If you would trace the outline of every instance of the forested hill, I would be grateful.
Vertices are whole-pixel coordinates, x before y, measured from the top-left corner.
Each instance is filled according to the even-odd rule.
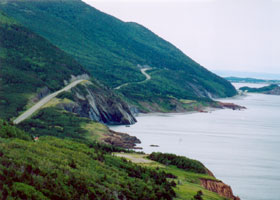
[[[4,11],[32,30],[46,38],[54,44],[71,55],[91,72],[93,76],[106,85],[112,88],[128,82],[138,82],[145,79],[139,69],[139,65],[148,65],[154,69],[149,72],[153,79],[139,84],[129,84],[119,90],[132,102],[149,102],[160,99],[170,99],[171,97],[177,99],[200,99],[211,97],[223,97],[236,95],[236,91],[232,85],[227,81],[210,72],[191,59],[174,46],[156,35],[141,25],[134,23],[126,23],[111,16],[101,12],[79,0],[51,0],[29,1],[12,0],[0,2],[0,9]]]
[[[47,88],[52,91],[60,89],[64,84],[64,80],[69,80],[72,75],[78,75],[86,73],[85,69],[73,59],[43,38],[33,33],[19,24],[14,20],[0,12],[0,62],[1,66],[0,71],[0,117],[6,119],[17,116],[19,111],[22,111],[28,102],[29,99],[42,88]]]
[[[68,83],[73,76],[90,79],[71,89],[60,101],[54,98],[50,106],[61,108],[87,118],[104,123],[123,124],[130,124],[136,122],[130,111],[128,105],[123,101],[109,89],[101,85],[94,79],[87,76],[88,72],[70,56],[40,36],[34,33],[21,25],[13,19],[0,12],[0,111],[0,118],[11,119],[18,116],[23,111],[27,110],[41,99],[51,93],[61,89]]]

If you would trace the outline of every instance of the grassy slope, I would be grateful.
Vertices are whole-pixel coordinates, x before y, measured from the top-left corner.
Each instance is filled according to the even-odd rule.
[[[47,87],[51,90],[56,90],[64,86],[64,80],[69,80],[71,75],[78,75],[86,72],[81,66],[70,57],[41,37],[31,32],[27,29],[20,25],[10,18],[0,12],[0,61],[1,65],[0,72],[0,110],[6,112],[0,112],[0,117],[7,119],[18,115],[19,112],[23,110],[30,97],[37,92],[39,88]]]
[[[54,136],[60,138],[71,138],[80,140],[86,142],[100,141],[110,133],[109,128],[104,125],[100,123],[94,122],[89,119],[80,117],[74,114],[61,109],[55,107],[55,104],[63,102],[55,99],[47,105],[36,113],[30,118],[22,122],[19,127],[26,131],[35,136]]]
[[[234,95],[236,92],[230,83],[208,71],[192,60],[175,47],[142,26],[135,23],[125,23],[113,17],[103,13],[89,6],[78,0],[64,1],[55,1],[51,0],[37,1],[22,1],[14,0],[13,3],[0,4],[0,9],[2,9],[28,27],[45,37],[65,51],[72,55],[92,73],[92,75],[110,87],[114,87],[126,82],[134,82],[142,80],[145,78],[137,67],[137,63],[143,65],[147,64],[154,68],[151,80],[141,84],[132,84],[119,90],[132,102],[147,101],[157,101],[160,99],[167,99],[171,96],[181,99],[196,99],[200,96],[204,96],[207,94],[198,94],[193,87],[195,87],[199,90],[206,90],[214,95],[222,97]]]
[[[125,162],[119,158],[115,158],[97,149],[90,148],[83,144],[68,140],[63,140],[52,137],[42,137],[36,142],[29,142],[17,139],[0,139],[1,152],[0,163],[0,175],[1,179],[0,188],[0,198],[10,197],[22,199],[116,199],[117,196],[121,197],[125,196],[129,199],[153,198],[158,200],[160,196],[168,196],[172,190],[170,186],[168,190],[165,188],[168,183],[162,174],[138,167],[133,164]],[[139,177],[135,174],[141,174]]]
[[[165,174],[127,162],[124,160],[111,156],[110,152],[116,149],[92,143],[89,145],[72,140],[66,139],[62,140],[54,137],[41,137],[36,142],[32,140],[28,134],[11,125],[1,119],[0,124],[0,199],[41,199],[61,199],[125,199],[161,199],[171,199],[175,194],[170,184],[167,180]]]
[[[197,193],[200,189],[203,193],[202,199],[206,200],[224,200],[225,198],[220,196],[217,194],[213,192],[207,190],[202,187],[199,180],[200,178],[204,178],[216,180],[214,177],[205,174],[195,173],[183,170],[171,165],[169,166],[164,165],[154,161],[151,161],[147,159],[147,155],[143,154],[123,153],[117,153],[119,154],[115,154],[119,157],[123,157],[142,166],[148,167],[154,169],[158,169],[159,167],[159,171],[165,171],[166,173],[170,173],[178,177],[175,179],[173,179],[177,184],[176,188],[174,188],[176,195],[177,195],[175,199],[181,200],[188,199],[193,199],[193,198]]]

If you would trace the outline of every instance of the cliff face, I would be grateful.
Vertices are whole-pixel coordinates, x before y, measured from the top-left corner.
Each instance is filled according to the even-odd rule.
[[[74,102],[60,104],[59,106],[70,112],[75,113],[82,117],[86,117],[99,122],[112,125],[121,125],[134,124],[136,121],[130,110],[128,105],[117,96],[110,91],[105,88],[101,89],[100,87],[97,87],[92,83],[88,81],[85,84],[79,85],[71,90],[72,100]]]
[[[214,180],[208,179],[200,179],[201,184],[204,188],[213,192],[217,193],[222,196],[233,200],[240,200],[240,198],[235,196],[234,195],[230,186],[228,185],[227,185],[221,181]]]

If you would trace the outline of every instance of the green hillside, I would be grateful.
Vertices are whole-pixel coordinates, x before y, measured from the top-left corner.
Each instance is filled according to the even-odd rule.
[[[162,199],[172,199],[175,195],[172,185],[167,179],[167,175],[165,173],[150,169],[141,167],[112,156],[101,147],[93,144],[90,146],[77,142],[65,139],[64,140],[53,137],[42,137],[37,141],[26,141],[18,138],[16,134],[8,139],[2,138],[2,129],[7,129],[6,124],[4,127],[0,126],[0,199],[16,199],[37,200],[58,199],[62,200],[77,199]],[[13,130],[19,132],[15,127]]]
[[[206,200],[222,200],[227,199],[217,194],[205,189],[200,183],[200,179],[216,180],[215,178],[206,174],[194,173],[190,170],[182,170],[172,165],[165,166],[147,159],[145,154],[117,153],[120,149],[105,145],[90,142],[86,143],[72,139],[63,139],[47,136],[40,137],[36,140],[31,139],[30,135],[5,121],[0,120],[0,198],[4,200],[9,199],[44,200],[53,199],[65,200],[78,199],[90,199],[111,200],[126,199],[131,200],[144,199],[148,200],[195,199],[199,197]],[[135,164],[120,157],[127,156],[147,162]],[[188,165],[192,166],[192,162],[198,162],[189,160]]]
[[[57,90],[64,86],[64,80],[69,80],[72,75],[78,75],[86,73],[82,66],[49,42],[41,37],[33,33],[10,18],[0,12],[0,61],[1,65],[0,72],[0,117],[6,119],[17,116],[20,111],[22,111],[32,96],[42,88],[46,87],[53,91]]]
[[[42,98],[50,93],[62,89],[72,76],[85,75],[81,77],[91,80],[85,81],[68,92],[68,96],[60,97],[63,99],[71,98],[67,101],[62,101],[57,103],[57,107],[61,107],[80,116],[89,118],[95,121],[114,124],[130,124],[136,121],[130,112],[128,105],[117,95],[108,88],[103,86],[94,79],[87,76],[88,72],[70,56],[65,53],[50,43],[45,39],[32,32],[4,14],[0,13],[0,61],[1,65],[0,72],[0,117],[6,119],[13,119],[36,103]]]
[[[91,7],[79,0],[58,1],[54,0],[30,1],[13,0],[0,3],[0,9],[12,16],[23,24],[44,37],[63,50],[71,55],[89,71],[93,76],[106,85],[112,88],[116,87],[127,82],[131,83],[119,90],[131,103],[154,102],[158,103],[163,100],[169,102],[175,99],[194,99],[203,100],[209,96],[218,97],[232,96],[236,94],[234,87],[227,81],[208,71],[183,53],[178,49],[168,42],[159,37],[141,25],[134,23],[125,23],[111,16],[101,12],[96,9]],[[151,73],[152,79],[140,84],[132,84],[146,78],[140,72],[139,65],[143,66],[147,65],[154,69],[148,73]]]

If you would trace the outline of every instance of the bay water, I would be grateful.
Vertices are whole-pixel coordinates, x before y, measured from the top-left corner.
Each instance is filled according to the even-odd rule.
[[[143,147],[144,153],[150,153],[155,151],[173,153],[201,161],[204,165],[214,173],[216,177],[232,187],[234,194],[238,196],[243,200],[280,200],[280,96],[257,94],[246,94],[248,95],[224,99],[219,99],[224,102],[231,102],[248,108],[242,111],[226,109],[217,110],[206,113],[156,114],[142,114],[137,117],[137,123],[129,127],[123,126],[112,126],[111,129],[138,137],[143,142],[137,146]],[[250,86],[255,86],[259,87],[263,85],[250,84]],[[159,145],[159,147],[152,147],[149,145]],[[235,84],[239,88],[242,84]]]

